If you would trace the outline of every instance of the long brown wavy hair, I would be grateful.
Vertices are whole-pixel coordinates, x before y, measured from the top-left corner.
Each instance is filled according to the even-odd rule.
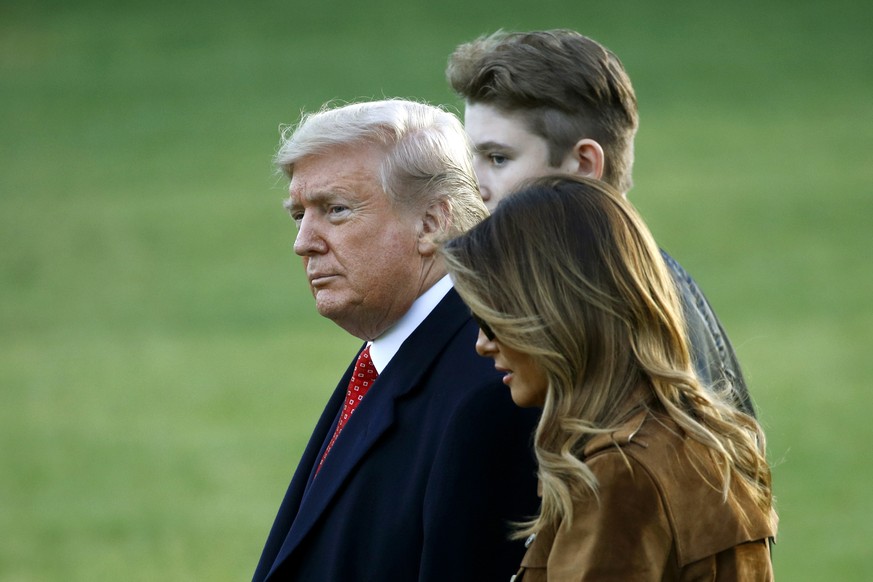
[[[678,293],[651,233],[633,206],[609,185],[595,180],[568,176],[550,176],[533,180],[502,201],[491,217],[444,247],[443,254],[459,295],[492,329],[501,344],[531,355],[547,375],[548,387],[541,418],[534,438],[543,498],[539,517],[519,526],[518,538],[572,518],[573,499],[597,493],[596,479],[582,458],[583,446],[594,434],[612,432],[640,408],[656,408],[668,414],[691,438],[703,443],[722,480],[716,485],[731,504],[730,486],[744,487],[764,512],[772,510],[771,480],[762,429],[753,418],[737,410],[723,397],[702,385],[693,369]],[[736,508],[745,517],[744,507]]]

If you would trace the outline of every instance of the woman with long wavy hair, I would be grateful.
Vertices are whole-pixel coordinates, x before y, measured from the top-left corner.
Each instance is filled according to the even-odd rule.
[[[529,182],[499,205],[493,215],[467,233],[447,243],[443,250],[456,288],[482,327],[476,345],[479,354],[493,359],[518,406],[543,407],[534,442],[542,496],[540,514],[517,528],[516,537],[529,539],[529,546],[516,579],[526,582],[541,580],[772,580],[769,546],[777,527],[763,433],[756,420],[731,406],[730,386],[703,386],[694,372],[676,290],[650,232],[632,205],[607,185],[587,178],[551,176]]]

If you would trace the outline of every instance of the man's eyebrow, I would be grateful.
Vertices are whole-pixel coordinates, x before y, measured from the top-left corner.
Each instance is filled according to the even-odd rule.
[[[284,200],[283,205],[287,211],[289,210],[303,206],[302,201],[317,205],[320,204],[325,204],[342,196],[340,192],[331,190],[323,191],[318,190],[316,191],[310,191],[305,193],[301,196],[294,198],[290,196]]]

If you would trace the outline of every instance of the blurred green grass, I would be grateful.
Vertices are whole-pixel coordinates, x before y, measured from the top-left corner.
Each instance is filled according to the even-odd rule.
[[[262,1],[217,5],[196,0],[116,3],[86,0],[72,4],[42,0],[0,7],[0,473],[0,580],[132,580],[248,579],[284,490],[329,390],[359,343],[315,314],[292,247],[293,227],[280,208],[285,186],[269,165],[281,125],[328,100],[406,96],[461,108],[442,78],[446,58],[456,44],[496,29],[575,28],[602,41],[621,55],[636,85],[642,113],[633,198],[663,245],[695,275],[711,299],[737,348],[768,434],[782,529],[775,555],[777,577],[789,580],[866,580],[872,577],[873,504],[867,491],[873,473],[863,461],[873,436],[869,415],[873,313],[873,238],[868,222],[873,214],[873,76],[869,5],[860,1],[694,4],[624,0],[606,4],[495,2],[394,3],[335,0],[310,5]]]

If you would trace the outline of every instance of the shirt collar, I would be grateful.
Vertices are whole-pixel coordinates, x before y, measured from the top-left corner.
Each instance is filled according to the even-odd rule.
[[[399,350],[403,343],[434,309],[437,305],[453,287],[450,277],[446,275],[415,300],[410,308],[403,317],[383,334],[370,343],[370,355],[377,372],[381,374],[390,361]]]

